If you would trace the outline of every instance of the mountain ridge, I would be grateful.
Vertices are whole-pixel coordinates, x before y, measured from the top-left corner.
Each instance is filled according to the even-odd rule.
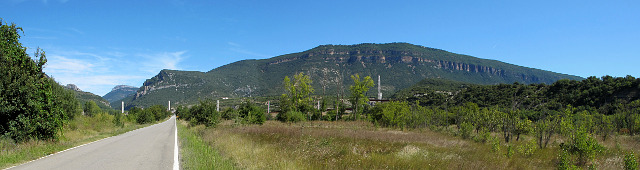
[[[126,98],[127,96],[135,94],[136,92],[139,88],[137,87],[126,85],[117,85],[108,93],[101,97],[107,100],[108,102],[113,103],[116,101]]]
[[[283,92],[281,85],[283,78],[301,72],[311,76],[313,86],[316,90],[316,95],[332,95],[339,91],[338,86],[342,86],[343,90],[347,89],[351,81],[349,76],[355,74],[374,77],[378,75],[382,76],[382,90],[384,94],[392,94],[401,89],[406,88],[425,78],[439,78],[477,84],[520,83],[545,83],[549,84],[561,79],[581,80],[585,78],[510,64],[495,60],[483,59],[467,55],[458,54],[439,49],[404,43],[373,44],[367,43],[352,45],[321,45],[305,51],[277,56],[272,58],[243,60],[224,65],[206,72],[190,71],[163,70],[157,75],[147,80],[138,90],[134,96],[123,99],[132,106],[145,106],[164,103],[168,100],[174,100],[176,104],[183,103],[193,103],[199,98],[277,96]]]

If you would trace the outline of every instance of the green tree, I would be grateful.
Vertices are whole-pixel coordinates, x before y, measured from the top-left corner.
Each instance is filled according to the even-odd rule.
[[[374,85],[373,81],[370,76],[366,76],[362,81],[358,74],[356,74],[351,76],[351,78],[354,82],[354,85],[350,86],[351,95],[350,100],[353,109],[354,119],[358,119],[358,115],[362,112],[363,112],[364,105],[369,101],[367,97],[365,95],[368,91],[370,87],[373,87]]]
[[[285,90],[285,94],[282,94],[280,104],[281,111],[282,115],[278,113],[277,119],[283,121],[289,120],[286,113],[293,111],[300,112],[304,114],[308,114],[312,111],[313,107],[310,105],[312,101],[311,95],[315,92],[311,85],[312,81],[308,75],[303,75],[305,74],[301,72],[294,76],[294,81],[292,82],[288,76],[285,76],[283,83]]]
[[[37,49],[34,56],[35,62],[26,52],[27,47],[23,47],[19,40],[22,29],[14,24],[6,25],[0,19],[0,133],[7,135],[15,140],[22,141],[30,138],[41,139],[55,139],[62,127],[63,111],[56,104],[53,100],[54,96],[51,82],[43,71],[43,67],[47,61],[44,51]]]
[[[102,111],[97,104],[93,101],[89,101],[85,102],[83,111],[86,116],[91,116],[96,115],[102,112]]]
[[[53,98],[54,105],[59,106],[62,110],[64,114],[64,119],[68,120],[72,120],[73,119],[77,116],[82,114],[83,110],[80,103],[75,96],[75,95],[71,90],[67,89],[56,83],[53,79],[49,79],[50,82],[49,82],[52,86],[53,93],[54,99]]]

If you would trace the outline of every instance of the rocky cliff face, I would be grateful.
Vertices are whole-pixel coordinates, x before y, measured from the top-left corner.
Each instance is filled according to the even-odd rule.
[[[62,86],[68,89],[70,89],[78,92],[82,92],[82,90],[78,88],[75,84],[67,84],[66,86]]]

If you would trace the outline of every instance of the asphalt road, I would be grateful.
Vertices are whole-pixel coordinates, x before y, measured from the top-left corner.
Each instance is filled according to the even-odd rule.
[[[167,121],[154,125],[109,138],[96,142],[59,153],[12,168],[11,170],[26,169],[55,169],[74,170],[115,169],[119,170],[132,169],[150,169],[157,170],[174,168],[174,152],[176,152],[176,136],[175,115]]]

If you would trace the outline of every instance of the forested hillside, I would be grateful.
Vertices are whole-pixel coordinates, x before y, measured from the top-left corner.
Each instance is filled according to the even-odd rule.
[[[408,87],[425,78],[439,78],[477,84],[491,84],[519,82],[524,84],[537,83],[545,83],[550,84],[560,79],[583,80],[579,77],[519,66],[492,60],[482,59],[470,56],[452,53],[447,51],[404,43],[391,43],[389,44],[327,45],[323,45],[303,52],[284,55],[262,60],[244,60],[225,65],[205,73],[190,71],[163,70],[156,76],[147,80],[134,96],[124,99],[125,103],[130,106],[145,106],[164,103],[171,99],[177,103],[196,103],[199,98],[277,96],[283,92],[281,85],[283,78],[302,72],[309,76],[314,83],[310,84],[316,89],[316,95],[333,95],[339,92],[343,92],[350,83],[349,76],[355,74],[374,77],[381,76],[382,91],[385,96],[389,96],[397,91]],[[376,96],[372,93],[368,96]]]

